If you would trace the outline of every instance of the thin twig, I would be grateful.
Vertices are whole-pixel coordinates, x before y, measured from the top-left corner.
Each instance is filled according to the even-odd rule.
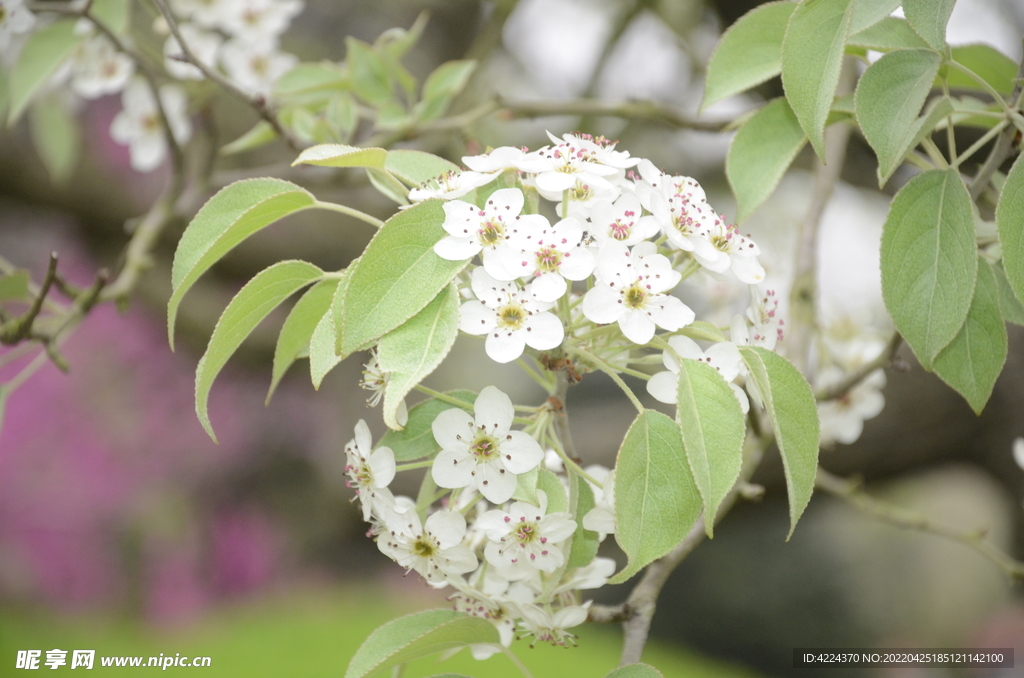
[[[886,347],[872,360],[866,363],[833,386],[817,391],[815,397],[817,401],[826,401],[835,400],[844,396],[877,369],[883,369],[889,366],[895,358],[903,339],[899,332],[894,332]]]
[[[969,186],[969,193],[973,201],[977,201],[995,173],[1010,154],[1013,140],[1016,134],[1016,128],[1008,125],[999,135],[990,153]],[[1022,92],[1022,79],[1024,79],[1024,57],[1022,57],[1017,74],[1017,82],[1010,99],[1017,104]]]
[[[606,116],[657,122],[673,127],[700,131],[719,132],[731,124],[732,120],[698,120],[686,115],[674,106],[654,101],[640,101],[614,102],[594,99],[513,101],[499,97],[498,102],[501,110],[513,117],[531,118],[565,115]]]
[[[815,486],[847,502],[870,516],[900,528],[915,530],[945,538],[968,546],[998,565],[1011,579],[1024,580],[1024,563],[1016,560],[985,540],[986,530],[965,530],[937,522],[919,513],[872,497],[863,490],[859,481],[840,478],[819,467],[816,475]]]
[[[55,252],[51,252],[47,270],[42,284],[39,291],[35,296],[28,310],[22,315],[6,323],[0,330],[0,343],[7,345],[16,344],[31,335],[33,324],[41,311],[45,300],[56,277],[58,258]]]

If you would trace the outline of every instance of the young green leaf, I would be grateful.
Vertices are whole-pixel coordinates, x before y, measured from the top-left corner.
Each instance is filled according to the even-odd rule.
[[[852,35],[875,25],[889,16],[900,4],[900,0],[855,0],[849,32]]]
[[[419,403],[409,409],[409,419],[403,431],[389,430],[380,440],[380,446],[392,448],[396,461],[405,462],[420,459],[436,454],[440,449],[433,436],[432,423],[441,412],[455,408],[452,404],[441,400],[430,398]],[[472,414],[477,394],[466,390],[448,391],[446,394],[465,403],[462,409]]]
[[[458,333],[460,298],[455,286],[449,285],[432,301],[413,317],[381,338],[378,345],[378,357],[380,368],[389,374],[383,400],[383,419],[390,429],[401,429],[402,425],[397,420],[397,411],[405,396],[443,361],[454,343]]]
[[[791,2],[769,2],[749,11],[733,24],[723,35],[708,61],[705,91],[700,110],[704,109],[716,102],[749,89],[781,73],[783,35],[796,4]]]
[[[742,450],[745,433],[745,421],[739,402],[728,384],[714,367],[691,359],[683,359],[679,372],[677,395],[677,418],[689,467],[703,500],[706,532],[712,538],[714,522],[719,506],[738,478],[742,463]]]
[[[906,20],[898,17],[886,17],[877,23],[851,35],[847,41],[847,45],[885,52],[901,49],[927,49],[928,45],[922,38],[915,33]]]
[[[464,89],[477,65],[475,60],[459,60],[443,63],[429,75],[424,83],[422,93],[422,99],[415,108],[415,116],[422,121],[432,120],[439,117],[445,113],[452,100],[456,96]]]
[[[358,124],[358,112],[355,102],[350,94],[345,91],[334,95],[329,100],[324,113],[324,118],[336,141],[344,143],[350,139]]]
[[[75,167],[81,147],[81,137],[78,121],[61,102],[51,98],[42,98],[33,103],[30,110],[31,136],[35,147],[52,181],[57,185],[66,181]]]
[[[537,494],[537,485],[539,472],[539,468],[535,468],[527,472],[517,475],[517,485],[512,497],[513,500],[526,502],[535,506],[539,506],[539,498]]]
[[[1024,326],[1024,307],[1015,295],[1007,280],[1005,272],[1001,263],[992,266],[992,270],[997,283],[999,307],[1005,321],[1018,325]]]
[[[971,199],[956,169],[926,171],[910,180],[894,197],[883,230],[880,261],[884,302],[896,326],[924,367],[930,371],[935,356],[959,333],[971,303],[977,271],[975,230]]]
[[[819,157],[824,160],[824,129],[839,79],[843,55],[855,4],[852,0],[818,0],[798,4],[788,23],[782,46],[782,80],[787,100]]]
[[[272,88],[272,100],[286,107],[301,106],[321,110],[333,96],[348,89],[349,83],[344,71],[336,64],[328,61],[300,63],[275,81]]]
[[[318,267],[303,261],[283,261],[273,265],[262,271],[246,284],[230,302],[218,320],[206,350],[198,364],[196,374],[196,410],[203,427],[216,443],[216,437],[208,417],[207,406],[209,392],[216,377],[231,356],[242,342],[262,320],[288,297],[303,287],[319,279],[324,274]]]
[[[539,468],[536,485],[537,489],[545,492],[547,499],[547,513],[569,511],[569,506],[568,501],[563,484],[555,474],[543,468]]]
[[[945,38],[946,28],[949,18],[957,0],[903,0],[902,4],[905,15],[912,28],[933,48],[937,50],[943,50],[946,45]]]
[[[90,12],[99,22],[116,34],[122,34],[127,30],[129,23],[129,0],[93,0]]]
[[[182,234],[175,253],[172,269],[172,294],[168,304],[168,334],[172,351],[174,346],[173,331],[178,307],[182,298],[200,276],[244,239],[282,217],[311,207],[317,202],[312,194],[291,182],[270,178],[239,181],[224,188],[211,198],[199,211]]]
[[[997,282],[990,265],[983,260],[979,260],[978,277],[973,299],[964,325],[950,344],[935,358],[934,369],[937,375],[966,399],[976,413],[980,414],[989,398],[997,378],[1001,372],[1007,355],[1007,333],[999,307]]]
[[[260,147],[277,139],[277,133],[269,122],[260,119],[253,127],[236,139],[222,147],[220,150],[220,155],[229,155],[242,152]]]
[[[345,39],[346,47],[346,61],[349,71],[352,86],[357,96],[371,106],[378,107],[394,100],[394,93],[391,86],[388,70],[380,55],[373,51],[368,44],[351,37]]]
[[[336,278],[322,280],[312,287],[296,302],[283,324],[275,348],[273,363],[272,378],[266,399],[268,404],[282,377],[304,350],[308,350],[314,330],[325,315],[329,316],[332,301],[340,281]]]
[[[900,152],[906,153],[904,141],[916,132],[912,128],[928,94],[943,59],[938,53],[927,49],[904,49],[888,53],[869,66],[860,79],[855,94],[855,106],[857,119],[866,139],[877,155],[880,175],[889,177],[903,157]]]
[[[930,135],[942,121],[954,111],[953,102],[947,97],[943,96],[932,100],[927,106],[923,115],[915,120],[910,126],[899,147],[892,155],[896,160],[883,170],[881,163],[876,171],[880,189],[886,183],[910,151],[918,146],[926,136]]]
[[[50,78],[83,40],[86,36],[75,33],[76,20],[68,18],[55,21],[49,25],[31,32],[24,44],[10,74],[9,87],[9,105],[8,126],[13,125],[17,121],[36,93]]]
[[[737,201],[737,222],[742,222],[774,191],[782,177],[808,139],[785,98],[781,97],[770,102],[743,124],[731,142],[726,161],[726,174]]]
[[[574,473],[570,473],[569,481],[570,485],[570,493],[575,501],[573,505],[561,510],[570,510],[576,518],[577,528],[571,540],[566,568],[570,569],[589,565],[597,554],[600,543],[598,534],[583,527],[583,517],[595,507],[595,501],[591,487],[586,480]],[[550,507],[554,505],[550,498],[554,490],[541,487],[548,492],[549,500],[549,512],[559,510]],[[550,474],[551,479],[561,484],[554,475]],[[564,501],[564,489],[561,494]]]
[[[329,311],[319,319],[310,339],[309,350],[309,362],[311,381],[314,388],[318,390],[324,378],[342,359],[337,353],[336,349],[337,341],[337,330],[336,319],[338,311],[343,303],[344,293],[347,286],[352,264],[350,264],[335,290]]]
[[[411,186],[420,186],[430,180],[451,172],[459,172],[460,170],[458,166],[442,158],[426,152],[409,149],[396,149],[388,152],[383,168],[402,181]]]
[[[304,164],[332,167],[372,167],[379,168],[383,167],[388,153],[385,149],[372,147],[368,148],[353,147],[340,144],[320,144],[304,149],[291,165]]]
[[[499,644],[500,640],[496,627],[486,620],[451,610],[431,610],[401,617],[385,624],[373,632],[360,647],[350,662],[344,678],[359,678],[433,654],[474,644]]]
[[[758,347],[741,346],[740,351],[755,386],[769,414],[784,467],[790,507],[791,527],[787,539],[791,536],[812,495],[817,467],[820,433],[816,402],[810,387],[803,375],[786,359],[771,351]]]
[[[715,342],[727,341],[728,340],[718,327],[706,321],[697,320],[692,323],[681,330],[680,333],[696,340],[703,340]]]
[[[614,669],[604,678],[663,678],[663,674],[654,667],[644,663],[634,663]]]
[[[952,48],[951,52],[952,60],[967,67],[1000,93],[1008,95],[1012,93],[1017,75],[1018,66],[1012,59],[987,44],[972,44]],[[984,91],[981,85],[961,71],[955,68],[949,68],[946,73],[947,83],[950,88],[979,90]]]
[[[997,204],[996,217],[999,239],[1002,247],[1003,261],[1006,277],[1018,301],[1024,303],[1024,221],[1021,217],[1024,211],[1024,155],[1017,158],[1008,174]]]
[[[366,172],[371,185],[383,195],[394,201],[400,205],[405,205],[409,204],[407,197],[409,192],[405,185],[404,185],[389,172],[383,169],[371,167],[367,167]]]
[[[442,227],[444,213],[439,200],[427,200],[394,215],[377,232],[358,261],[352,265],[341,311],[343,318],[339,325],[337,354],[344,357],[401,325],[425,307],[464,268],[468,261],[449,261],[441,258],[432,249],[446,234]]]
[[[699,516],[702,506],[701,498],[692,478],[685,456],[681,433],[677,423],[657,411],[647,410],[633,422],[626,434],[618,454],[616,466],[615,500],[617,525],[616,540],[628,557],[627,567],[610,579],[608,583],[617,584],[626,581],[649,563],[671,551],[687,535]]]

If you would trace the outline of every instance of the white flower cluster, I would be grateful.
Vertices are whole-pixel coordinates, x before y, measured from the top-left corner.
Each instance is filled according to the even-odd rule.
[[[481,266],[473,270],[469,282],[472,298],[461,307],[460,330],[485,337],[487,355],[502,364],[519,358],[527,346],[542,351],[557,347],[576,326],[567,328],[552,309],[566,299],[570,308],[582,310],[580,323],[617,324],[623,336],[635,345],[646,345],[659,328],[673,333],[695,321],[694,312],[671,292],[684,278],[678,269],[686,262],[715,273],[731,272],[742,282],[753,285],[765,279],[757,246],[711,208],[700,185],[690,177],[665,175],[649,161],[633,158],[602,138],[568,134],[560,139],[551,135],[553,145],[531,152],[511,147],[498,148],[487,154],[462,158],[469,170],[439,178],[432,186],[412,190],[410,199],[445,198],[443,227],[448,234],[433,248],[440,257],[454,261],[479,256]],[[457,199],[492,182],[511,169],[522,187],[494,189],[482,207]],[[526,210],[527,192],[555,202],[556,222]],[[751,313],[756,344],[775,343],[761,340],[768,323]],[[571,283],[586,281],[586,292],[574,293]]]
[[[546,453],[530,433],[511,430],[515,412],[508,396],[493,386],[482,389],[475,403],[473,416],[458,407],[441,412],[432,424],[433,436],[441,450],[430,464],[430,474],[437,486],[452,490],[441,507],[421,506],[408,497],[394,496],[388,488],[397,470],[393,450],[383,446],[373,451],[368,427],[362,420],[356,426],[354,439],[346,446],[348,486],[354,489],[379,549],[409,571],[415,571],[433,588],[455,588],[451,599],[457,609],[493,622],[506,648],[516,634],[563,645],[575,638],[566,630],[585,621],[589,603],[580,604],[577,591],[602,587],[615,570],[614,560],[595,557],[587,566],[568,568],[567,542],[577,531],[577,523],[568,511],[549,511],[549,498],[543,490],[536,490],[537,502],[513,501],[520,475],[540,468]],[[614,532],[613,510],[605,499],[593,512],[596,526]],[[484,659],[498,650],[495,646],[472,646],[474,656]],[[611,490],[610,480],[605,486],[606,498]]]

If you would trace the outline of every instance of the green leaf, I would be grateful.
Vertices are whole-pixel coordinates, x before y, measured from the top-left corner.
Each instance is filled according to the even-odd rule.
[[[76,35],[74,31],[76,19],[60,19],[45,27],[32,31],[21,50],[19,57],[10,74],[9,89],[10,102],[8,125],[13,125],[19,118],[36,93],[49,79],[85,38],[81,35]]]
[[[453,404],[432,397],[417,404],[409,409],[409,419],[404,430],[400,431],[390,430],[381,438],[379,445],[391,448],[397,462],[412,461],[434,455],[441,449],[434,439],[431,426],[434,420],[442,412],[453,408]],[[465,390],[448,391],[446,394],[465,403],[462,409],[472,414],[477,393]]]
[[[331,167],[383,167],[388,153],[384,148],[362,148],[336,144],[320,144],[304,149],[291,165],[306,164]]]
[[[336,278],[323,280],[312,287],[296,302],[283,324],[276,344],[273,362],[272,378],[266,399],[267,404],[285,373],[304,351],[308,351],[311,338],[316,327],[326,315],[330,321],[329,314],[333,298],[340,281]]]
[[[883,168],[880,163],[877,172],[880,189],[901,165],[903,160],[911,150],[915,148],[941,124],[954,110],[952,101],[945,96],[931,100],[927,106],[924,114],[912,123],[900,146],[893,155],[896,160],[889,165],[883,173]]]
[[[178,307],[183,297],[199,277],[238,244],[251,235],[284,216],[312,207],[317,201],[311,193],[293,183],[273,178],[241,180],[224,188],[211,198],[199,211],[182,234],[175,253],[172,269],[172,294],[168,304],[168,330],[170,345],[174,347],[174,326]]]
[[[847,41],[848,45],[885,52],[901,49],[909,49],[928,48],[928,44],[919,36],[913,30],[905,19],[894,17],[886,17],[877,23],[854,34]]]
[[[333,296],[330,310],[320,318],[310,338],[309,351],[309,360],[311,383],[318,391],[324,377],[343,359],[336,353],[337,336],[335,318],[336,309],[343,303],[344,291],[347,286],[351,269],[351,263],[338,285]]]
[[[570,510],[576,518],[577,528],[572,538],[566,568],[570,569],[587,566],[591,563],[597,554],[600,543],[599,536],[596,532],[583,528],[583,517],[596,506],[592,488],[586,480],[571,472],[570,477],[570,494],[574,495],[574,505],[563,510]],[[561,493],[564,498],[564,489]],[[549,497],[552,491],[548,491]]]
[[[726,173],[731,187],[737,199],[737,222],[742,222],[771,195],[788,168],[808,139],[785,98],[781,97],[770,102],[744,123],[731,142],[726,162]]]
[[[344,72],[338,65],[328,61],[300,63],[275,81],[272,88],[271,97],[274,102],[285,107],[301,106],[318,109],[327,105],[329,100],[341,92],[348,89],[349,84]]]
[[[877,154],[880,176],[889,176],[893,172],[908,150],[904,142],[916,132],[912,127],[924,103],[943,59],[937,52],[925,49],[906,49],[890,52],[868,67],[861,77],[856,90],[855,101],[857,119],[866,139]]]
[[[681,330],[680,333],[696,340],[703,340],[717,342],[726,341],[728,340],[719,328],[712,324],[706,321],[697,320],[692,323]]]
[[[987,44],[973,44],[963,46],[953,47],[951,51],[952,60],[962,64],[978,75],[998,92],[1008,95],[1012,93],[1017,76],[1018,66],[1012,59]],[[949,87],[984,91],[982,87],[972,78],[955,68],[948,68],[946,75],[947,83]]]
[[[408,29],[393,27],[385,31],[375,40],[374,49],[397,59],[405,55],[419,40],[429,20],[430,11],[423,10],[417,17],[412,26]]]
[[[547,506],[547,513],[560,512],[569,511],[568,501],[563,484],[555,474],[543,468],[539,468],[536,486],[537,490],[543,490],[546,494],[548,503]]]
[[[855,0],[853,14],[848,32],[852,35],[875,25],[886,18],[901,4],[900,0]]]
[[[30,109],[30,125],[33,143],[52,181],[56,184],[62,184],[69,178],[76,165],[80,153],[81,137],[77,119],[71,114],[63,103],[53,98],[44,98],[34,102]]]
[[[1004,319],[1008,322],[1019,325],[1024,325],[1024,306],[1016,297],[1007,279],[1005,272],[1001,263],[992,266],[993,273],[996,280],[998,291],[998,299],[1000,310]]]
[[[745,423],[740,404],[730,386],[714,367],[691,359],[683,359],[679,372],[677,395],[677,418],[689,467],[703,500],[706,533],[713,538],[713,528],[719,505],[734,485],[739,475],[742,462],[742,450],[745,434]]]
[[[346,62],[348,66],[352,86],[357,96],[371,106],[378,107],[394,100],[394,93],[390,84],[390,79],[387,67],[379,54],[373,51],[368,44],[351,37],[345,39],[346,49]]]
[[[617,584],[626,581],[651,562],[665,555],[684,539],[699,516],[702,505],[700,495],[694,483],[686,461],[680,429],[676,422],[657,411],[647,410],[635,419],[626,434],[618,454],[616,466],[615,500],[617,524],[616,540],[628,557],[627,567],[611,578],[608,583]]]
[[[820,433],[816,401],[809,385],[803,375],[786,359],[771,351],[758,347],[741,346],[740,351],[757,391],[765,405],[775,433],[777,446],[783,461],[790,507],[791,527],[787,539],[791,536],[812,495],[817,467]]]
[[[824,161],[824,129],[838,83],[846,39],[848,34],[855,3],[850,0],[812,0],[798,5],[789,21],[782,47],[782,80],[787,100],[819,157]]]
[[[512,498],[517,501],[526,502],[535,506],[539,506],[539,498],[537,494],[537,485],[539,473],[539,468],[535,468],[530,471],[517,475],[517,486]]]
[[[344,678],[361,678],[435,653],[458,648],[471,644],[498,644],[500,640],[496,627],[486,620],[451,610],[431,610],[401,617],[386,624],[374,631],[360,647],[348,665]]]
[[[320,278],[324,274],[318,267],[303,261],[283,261],[273,265],[262,271],[246,284],[231,301],[219,318],[204,354],[198,363],[196,375],[196,410],[203,427],[216,443],[216,438],[209,420],[207,405],[209,392],[216,377],[231,356],[242,342],[264,318],[287,298],[303,287]]]
[[[421,151],[406,149],[397,149],[388,152],[383,168],[408,185],[416,187],[422,185],[428,181],[451,172],[459,172],[460,168],[456,165],[435,155]]]
[[[472,60],[459,60],[443,63],[428,76],[423,86],[422,99],[415,108],[414,113],[419,120],[424,121],[436,119],[446,112],[453,98],[463,90],[476,67],[476,62]]]
[[[408,189],[389,172],[380,168],[366,167],[367,175],[372,186],[382,194],[400,205],[408,205]]]
[[[663,678],[663,674],[655,668],[645,663],[634,663],[614,669],[613,671],[607,674],[606,678]]]
[[[383,401],[383,418],[389,429],[402,429],[396,417],[397,411],[405,396],[443,361],[453,345],[458,334],[460,300],[457,288],[450,284],[432,301],[413,317],[381,338],[378,345],[378,359],[381,369],[389,373]]]
[[[974,295],[965,323],[955,338],[935,359],[934,368],[937,375],[966,399],[976,414],[980,414],[989,398],[996,381],[1003,368],[1007,354],[1007,333],[999,307],[997,282],[990,265],[980,259]]]
[[[1021,155],[1017,158],[1008,174],[997,204],[996,215],[999,238],[1001,244],[1004,268],[1007,279],[1018,301],[1024,302],[1024,217],[1024,161]]]
[[[266,121],[260,120],[249,130],[238,138],[222,147],[220,150],[220,155],[229,155],[257,148],[267,144],[277,139],[277,134],[272,125]]]
[[[956,169],[927,171],[913,178],[894,197],[883,231],[881,249],[881,269],[883,298],[896,327],[910,345],[922,365],[930,371],[934,357],[958,334],[970,307],[977,270],[975,230],[971,199]]]
[[[117,35],[125,33],[128,29],[130,20],[128,0],[94,0],[91,7],[90,12],[98,21]]]
[[[0,302],[9,301],[26,301],[30,299],[29,286],[29,273],[24,270],[17,270],[10,273],[0,276]]]
[[[335,95],[329,100],[324,114],[324,118],[336,141],[344,143],[350,139],[358,124],[358,112],[354,99],[346,92]]]
[[[350,267],[351,271],[342,309],[343,316],[338,337],[338,354],[344,357],[367,343],[372,342],[399,326],[421,310],[464,268],[468,261],[449,261],[441,258],[433,250],[434,245],[447,235],[441,226],[445,216],[439,200],[429,200],[417,204],[393,216],[377,232],[358,261]]]
[[[779,74],[782,66],[782,44],[787,24],[797,4],[790,2],[770,2],[761,5],[745,14],[724,33],[708,61],[705,93],[700,107],[701,111],[716,102],[749,89]]]
[[[945,40],[946,26],[957,0],[903,0],[902,4],[906,18],[915,31],[919,35],[933,48],[937,50],[943,50],[946,44]]]

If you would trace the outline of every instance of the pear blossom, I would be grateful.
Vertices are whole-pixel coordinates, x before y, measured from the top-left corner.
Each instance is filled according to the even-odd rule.
[[[482,389],[475,402],[473,417],[461,409],[453,408],[440,413],[432,424],[433,436],[442,449],[434,460],[431,471],[433,479],[439,487],[456,489],[472,485],[490,502],[500,504],[510,499],[517,486],[517,475],[531,471],[543,461],[544,453],[538,442],[525,432],[510,430],[514,415],[514,409],[508,396],[492,385]]]
[[[752,300],[751,306],[747,310],[746,315],[753,327],[749,329],[747,323],[743,317],[738,315],[733,318],[730,329],[732,342],[741,345],[759,346],[770,350],[774,350],[778,342],[784,338],[784,321],[778,311],[779,301],[774,290],[752,285],[750,289]]]
[[[565,191],[555,193],[542,191],[537,191],[546,199],[556,202],[556,213],[562,217],[572,217],[585,222],[591,218],[594,205],[599,201],[614,202],[622,193],[622,189],[616,183],[610,183],[606,186],[594,186],[577,179],[574,185]]]
[[[191,52],[199,62],[211,69],[215,68],[218,52],[223,41],[222,37],[218,33],[204,30],[195,24],[183,23],[178,26],[182,38]],[[196,66],[183,60],[184,52],[176,37],[170,35],[164,45],[165,67],[168,73],[173,77],[181,79],[201,80],[205,77],[200,69]]]
[[[642,208],[639,200],[635,195],[625,194],[613,203],[603,200],[594,201],[590,216],[591,228],[587,231],[592,234],[600,247],[611,239],[628,246],[632,246],[657,234],[660,229],[657,219],[650,215],[642,216]]]
[[[608,535],[616,533],[615,490],[615,469],[610,471],[601,467],[590,467],[586,470],[593,476],[597,468],[604,473],[595,474],[603,477],[601,488],[592,486],[595,496],[600,498],[595,501],[595,506],[583,516],[583,525],[585,529],[597,532],[602,540]]]
[[[513,502],[508,512],[497,510],[486,512],[478,521],[478,526],[485,531],[490,541],[484,549],[487,562],[496,566],[512,566],[518,569],[528,567],[547,572],[553,572],[565,562],[565,556],[558,545],[574,534],[577,525],[569,512],[546,513],[547,497],[543,491],[538,490],[537,494],[540,501],[540,507],[524,502]]]
[[[598,157],[601,147],[594,143],[571,135],[566,135],[560,140],[549,134],[556,146],[542,148],[523,156],[516,164],[520,170],[536,174],[534,182],[539,191],[558,194],[574,186],[577,181],[600,188],[612,185],[606,177],[618,174],[622,168],[603,163]],[[622,158],[614,155],[602,154],[603,159],[622,162]],[[630,166],[627,161],[624,166]]]
[[[464,165],[475,172],[484,173],[500,172],[509,169],[515,169],[517,163],[525,154],[525,150],[517,147],[506,146],[496,148],[485,154],[473,156],[465,156],[461,159]]]
[[[837,442],[844,444],[852,444],[862,435],[864,421],[878,415],[884,409],[884,397],[880,391],[886,386],[886,377],[883,370],[877,369],[842,396],[832,400],[818,403],[818,410],[821,427],[821,436],[822,444]],[[833,365],[820,371],[816,380],[819,388],[827,388],[841,382],[845,376],[844,371]]]
[[[563,579],[563,583],[554,590],[553,594],[568,593],[575,590],[588,590],[600,588],[606,584],[616,571],[617,565],[614,559],[600,557],[595,557],[587,566],[576,568]]]
[[[0,52],[6,49],[14,35],[26,33],[35,25],[35,15],[26,7],[23,0],[0,0]]]
[[[344,470],[348,477],[347,486],[353,489],[360,500],[364,520],[369,522],[372,516],[383,517],[386,509],[393,508],[395,500],[387,488],[395,476],[396,466],[393,451],[385,446],[372,451],[372,441],[369,429],[365,421],[360,419],[355,428],[355,436],[345,447],[345,451],[347,463]]]
[[[174,14],[189,22],[193,22],[205,28],[212,29],[218,28],[225,29],[227,16],[237,11],[240,0],[170,0],[170,6]]]
[[[377,350],[372,350],[369,363],[363,363],[363,378],[360,383],[360,387],[373,393],[367,400],[367,406],[376,407],[383,399],[386,387],[390,379],[390,372],[383,370],[380,365]],[[396,420],[399,425],[404,426],[408,423],[408,410],[404,398],[399,404],[396,413]]]
[[[129,146],[132,167],[141,172],[149,172],[162,164],[167,152],[167,141],[158,107],[148,84],[139,77],[129,83],[122,94],[123,109],[113,119],[110,129],[111,136],[115,141]],[[159,91],[160,101],[169,122],[173,136],[180,143],[186,141],[191,135],[191,124],[187,115],[187,99],[183,89],[174,85],[163,85]]]
[[[582,225],[575,218],[568,218],[539,229],[518,227],[513,229],[508,241],[508,247],[496,252],[504,269],[517,277],[532,278],[531,290],[536,299],[545,302],[553,302],[564,296],[568,288],[567,280],[577,281],[584,280],[593,273],[596,263],[593,254],[580,244],[584,231]]]
[[[275,81],[299,63],[298,57],[278,50],[275,42],[263,43],[252,43],[237,39],[233,39],[226,42],[220,50],[221,63],[230,79],[241,89],[251,94],[268,94]]]
[[[105,95],[120,92],[125,86],[134,73],[135,67],[131,58],[117,50],[115,46],[106,36],[98,34],[85,39],[73,52],[71,62],[71,89],[78,95],[88,99],[93,99]]]
[[[449,235],[435,244],[434,251],[442,258],[449,260],[464,260],[482,252],[484,268],[491,277],[500,280],[511,280],[524,274],[518,271],[510,272],[502,265],[506,254],[512,254],[507,243],[515,230],[525,236],[550,227],[546,218],[540,215],[521,215],[525,201],[522,191],[516,188],[498,189],[490,195],[483,209],[459,199],[444,203],[445,220],[442,226]]]
[[[386,533],[379,535],[377,544],[380,550],[408,570],[415,570],[434,587],[441,588],[448,584],[449,579],[476,570],[478,562],[472,551],[461,543],[467,529],[465,519],[459,511],[442,510],[430,515],[422,525],[415,509],[401,513],[389,511],[385,519]]]
[[[494,279],[482,268],[476,268],[472,275],[472,289],[478,300],[465,301],[460,308],[459,329],[473,335],[486,334],[485,351],[490,358],[500,363],[510,362],[520,357],[526,346],[539,350],[547,350],[559,346],[564,338],[564,328],[559,318],[547,310],[552,307],[552,302],[541,302],[532,295],[529,289],[521,289],[516,282],[502,282]]]
[[[452,171],[429,180],[422,186],[411,190],[408,197],[411,202],[418,202],[433,198],[448,200],[461,197],[481,186],[491,182],[500,172],[483,173],[471,171],[464,171],[458,172]]]
[[[728,384],[736,397],[744,414],[749,411],[749,401],[744,391],[732,381],[740,375],[743,368],[743,362],[737,346],[730,342],[717,342],[704,351],[689,337],[679,335],[669,338],[669,345],[684,359],[691,359],[713,366]],[[655,374],[647,383],[647,391],[659,401],[668,404],[676,404],[678,395],[678,378],[680,365],[670,351],[663,351],[663,362],[668,370]]]
[[[716,251],[714,256],[710,256],[706,248],[694,248],[694,257],[702,266],[716,273],[722,273],[729,270],[742,282],[751,285],[764,281],[765,271],[756,258],[760,255],[760,248],[750,239],[741,235],[736,226],[727,224],[722,217],[715,215],[706,229],[706,239]]]
[[[582,606],[567,606],[553,613],[535,605],[523,605],[517,606],[521,616],[520,625],[526,635],[531,635],[535,638],[530,647],[535,647],[537,642],[549,642],[553,645],[559,645],[566,646],[570,643],[574,645],[577,636],[565,630],[586,622],[591,600]]]
[[[654,243],[647,241],[635,245],[631,250],[621,243],[610,241],[601,250],[598,258],[597,273],[598,283],[583,297],[583,312],[590,321],[602,324],[618,322],[621,331],[628,339],[638,344],[647,344],[654,335],[656,326],[674,332],[695,320],[695,313],[679,299],[667,293],[681,281],[681,274],[674,270],[666,257],[657,253]]]
[[[507,603],[496,597],[492,597],[478,592],[460,592],[449,598],[455,610],[471,616],[483,618],[492,623],[498,631],[501,645],[508,648],[515,637],[515,623],[514,618],[516,611]],[[475,660],[483,660],[487,659],[500,650],[496,646],[489,644],[470,644],[470,650]]]
[[[300,0],[237,0],[228,4],[220,17],[220,26],[228,33],[237,38],[250,43],[274,45],[278,36],[287,29],[293,17],[302,11],[304,3]]]

